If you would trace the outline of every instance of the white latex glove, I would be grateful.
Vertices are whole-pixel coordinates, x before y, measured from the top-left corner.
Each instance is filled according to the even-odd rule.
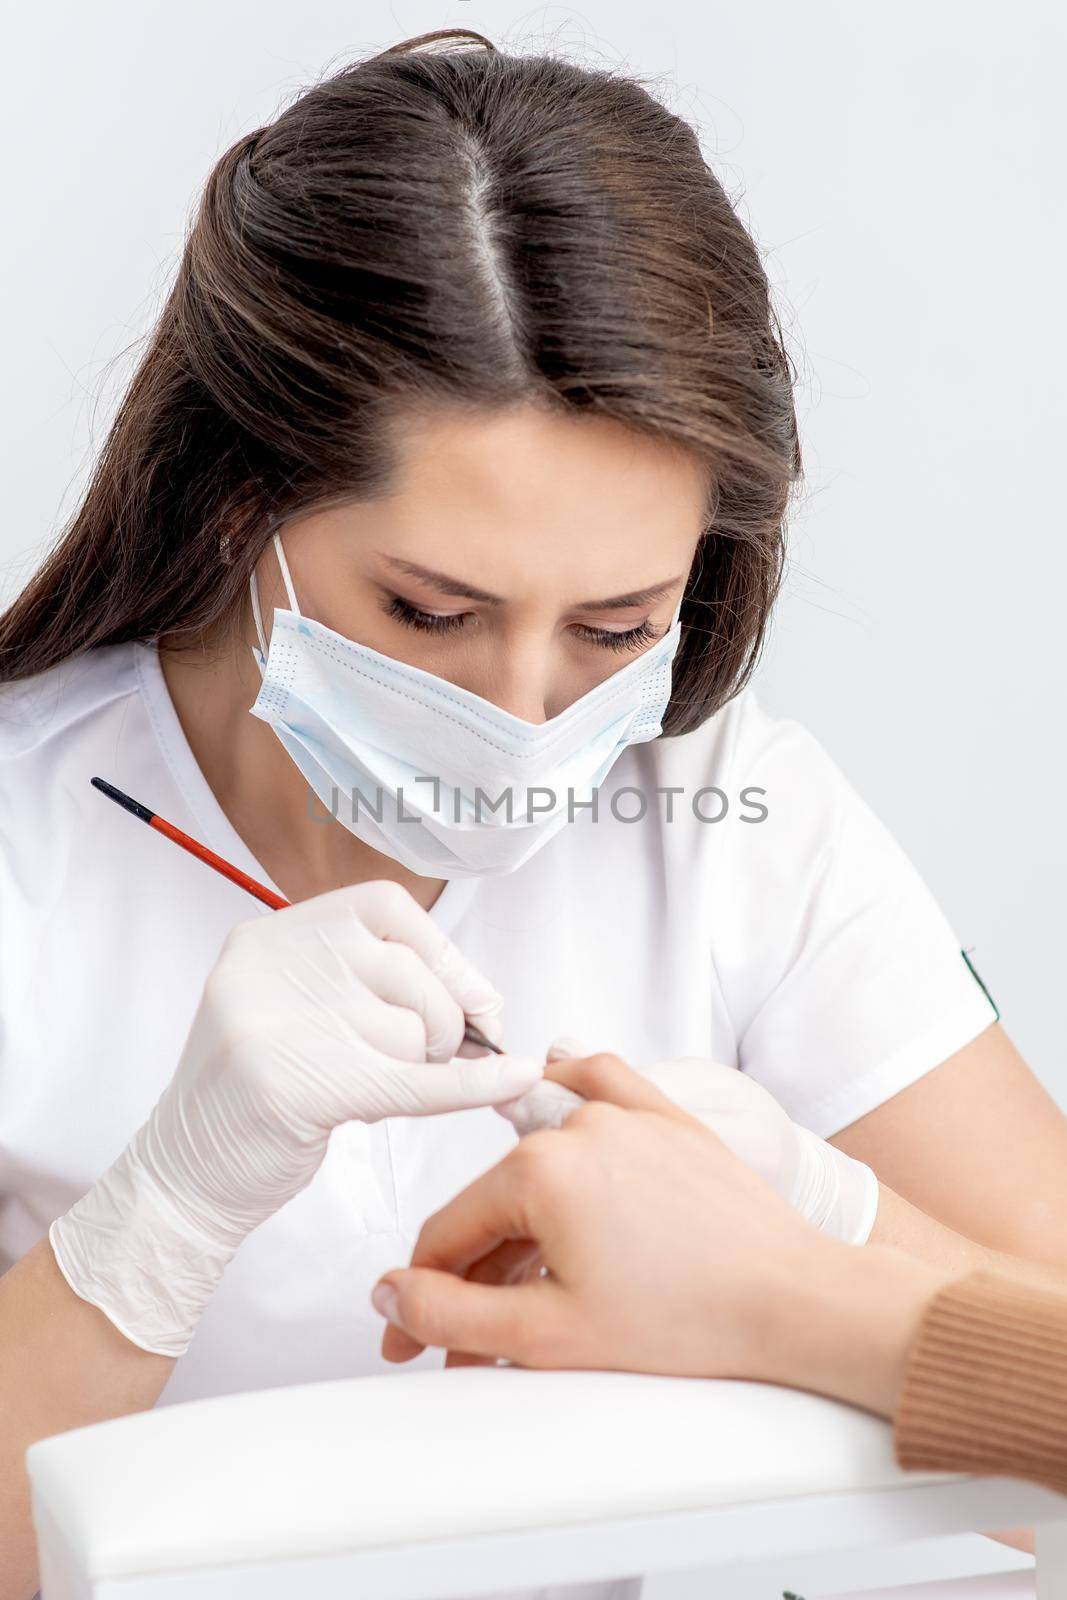
[[[638,1069],[665,1095],[707,1125],[743,1161],[772,1185],[795,1209],[822,1232],[847,1243],[865,1244],[874,1226],[879,1198],[878,1182],[872,1170],[793,1121],[768,1091],[742,1071],[700,1058],[681,1058]],[[540,1128],[559,1127],[584,1099],[564,1086],[546,1078],[518,1098],[495,1107],[523,1136]],[[591,1054],[571,1039],[559,1039],[548,1049],[548,1061]]]
[[[209,1296],[243,1238],[308,1184],[322,1162],[331,1130],[344,1121],[439,1113],[490,1104],[528,1090],[544,1069],[534,1061],[487,1055],[456,1061],[467,1013],[497,1042],[501,999],[401,885],[383,881],[347,887],[234,926],[209,977],[173,1079],[124,1151],[85,1196],[52,1224],[48,1235],[59,1267],[75,1294],[98,1306],[127,1338],[143,1349],[177,1357],[185,1351]]]

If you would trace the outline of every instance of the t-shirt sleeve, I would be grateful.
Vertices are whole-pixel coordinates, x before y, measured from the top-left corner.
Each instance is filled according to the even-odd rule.
[[[737,716],[731,761],[733,789],[762,788],[766,820],[736,826],[718,857],[715,888],[729,914],[716,917],[715,962],[735,1031],[739,1067],[770,1090],[796,1121],[828,1138],[913,1083],[997,1021],[997,1010],[962,951],[961,941],[905,853],[812,735],[794,722],[771,720],[748,695]]]

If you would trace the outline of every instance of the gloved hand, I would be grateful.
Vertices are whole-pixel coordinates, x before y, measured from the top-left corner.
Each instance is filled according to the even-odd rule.
[[[676,1104],[704,1122],[738,1157],[759,1174],[803,1216],[825,1234],[848,1243],[865,1244],[873,1228],[879,1199],[878,1181],[871,1169],[792,1121],[770,1092],[739,1070],[699,1058],[682,1058],[639,1070]],[[498,1104],[495,1109],[509,1120],[521,1136],[540,1128],[560,1126],[585,1097],[547,1076],[515,1101]],[[560,1039],[548,1051],[549,1063],[589,1055],[571,1039]]]
[[[129,1145],[99,1180],[48,1232],[57,1263],[74,1292],[100,1308],[127,1338],[143,1349],[177,1357],[186,1350],[207,1300],[243,1238],[308,1184],[324,1158],[331,1129],[342,1122],[467,1109],[517,1095],[542,1076],[539,1063],[489,1055],[457,1062],[466,1012],[497,1042],[501,999],[401,885],[383,881],[350,886],[239,924],[229,934],[207,981],[174,1077]]]

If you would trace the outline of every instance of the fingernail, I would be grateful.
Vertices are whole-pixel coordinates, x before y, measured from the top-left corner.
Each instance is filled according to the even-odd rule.
[[[375,1309],[391,1323],[401,1326],[398,1311],[399,1298],[396,1289],[390,1284],[386,1282],[380,1282],[374,1286],[370,1299]]]

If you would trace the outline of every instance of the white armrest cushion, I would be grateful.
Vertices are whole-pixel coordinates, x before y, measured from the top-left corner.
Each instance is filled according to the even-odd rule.
[[[867,1414],[807,1395],[767,1386],[598,1372],[540,1372],[512,1367],[418,1371],[255,1392],[171,1406],[55,1436],[32,1445],[26,1458],[35,1502],[86,1576],[96,1580],[225,1563],[335,1553],[383,1545],[864,1488],[900,1483],[888,1425]]]

